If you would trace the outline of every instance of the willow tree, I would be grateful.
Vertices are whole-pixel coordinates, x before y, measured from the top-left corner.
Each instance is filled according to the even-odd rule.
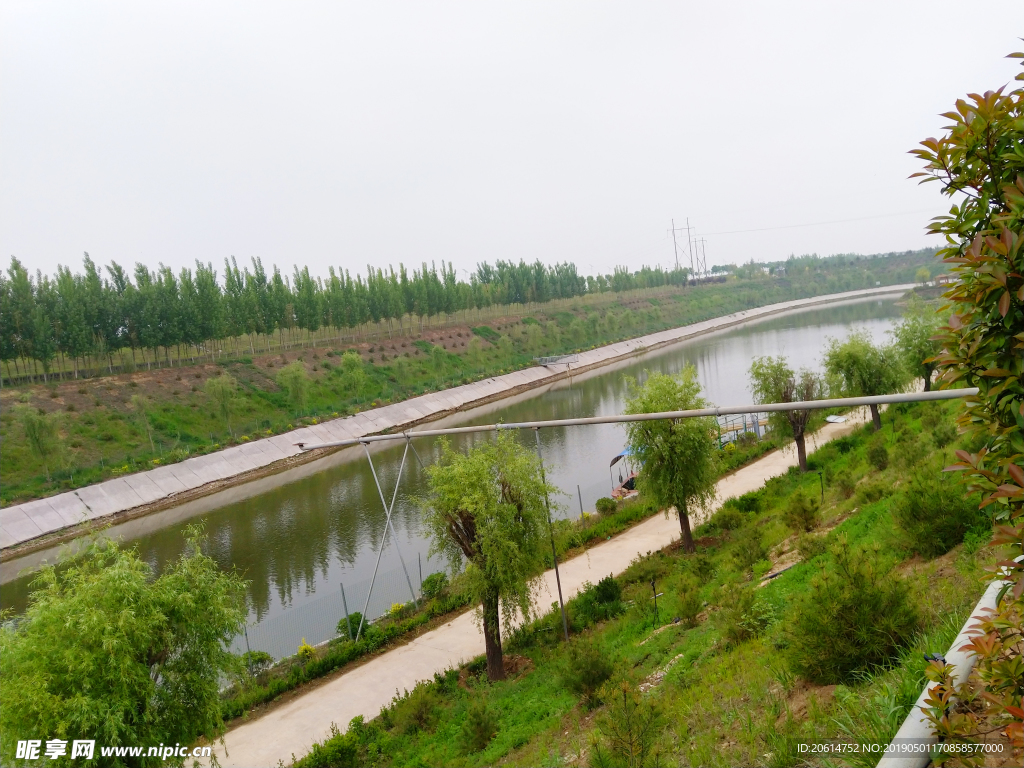
[[[628,443],[633,456],[640,468],[638,483],[639,490],[664,508],[675,507],[679,518],[683,549],[687,552],[695,552],[689,517],[692,511],[709,509],[714,498],[718,472],[717,424],[713,417],[633,422],[627,425]],[[702,409],[709,405],[702,395],[695,368],[688,366],[677,376],[651,372],[643,385],[638,385],[635,380],[629,380],[630,393],[625,413],[634,414]]]
[[[845,397],[879,396],[903,391],[906,387],[908,377],[898,350],[895,346],[875,346],[866,330],[852,332],[844,342],[830,337],[824,358],[824,365],[828,378],[830,388],[836,396]],[[873,425],[876,431],[882,427],[878,404],[870,404]]]
[[[544,568],[548,526],[545,497],[557,490],[544,481],[539,460],[536,455],[519,445],[511,433],[499,432],[496,440],[472,449],[464,454],[454,450],[446,440],[441,443],[441,460],[427,469],[429,494],[423,503],[431,544],[430,553],[445,556],[456,572],[464,566],[472,601],[480,604],[480,617],[484,634],[488,676],[492,681],[504,678],[500,628],[500,619],[508,625],[519,613],[526,619],[535,613],[533,594]]]
[[[942,324],[942,316],[934,308],[927,305],[917,297],[913,295],[905,311],[903,319],[890,333],[896,347],[903,357],[904,363],[908,372],[923,380],[924,391],[930,391],[932,375],[937,364],[936,358],[941,351],[941,345],[935,338]]]
[[[787,403],[819,399],[823,386],[818,375],[806,369],[797,372],[790,368],[785,357],[773,357],[767,356],[754,359],[749,372],[750,384],[756,403]],[[796,445],[799,465],[802,472],[807,472],[805,434],[810,415],[810,409],[769,412],[769,422],[775,434],[792,437]]]

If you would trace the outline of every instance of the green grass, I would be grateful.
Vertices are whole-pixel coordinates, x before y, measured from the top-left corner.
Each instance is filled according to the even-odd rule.
[[[568,353],[781,301],[863,287],[908,280],[917,265],[895,258],[858,262],[841,271],[811,273],[770,280],[740,280],[688,289],[668,288],[624,294],[601,294],[572,301],[540,306],[528,321],[518,317],[498,318],[487,325],[428,329],[423,339],[399,335],[353,346],[328,342],[317,348],[203,364],[70,381],[4,388],[0,395],[0,436],[5,447],[0,458],[0,504],[6,505],[38,498],[245,442],[429,392],[529,367],[535,356]],[[31,451],[12,407],[20,403],[48,414],[60,421],[60,437],[49,456],[50,480],[45,477],[43,459]],[[203,391],[205,380],[225,372],[239,381],[230,428]],[[274,380],[283,364],[301,360],[312,381],[305,404],[291,403]],[[353,348],[364,360],[363,378],[357,385],[339,372],[339,354]],[[130,402],[136,394],[148,404],[153,443]],[[447,349],[440,368],[430,354],[438,344]],[[469,342],[479,337],[482,347],[475,357]],[[411,322],[405,332],[416,331]]]
[[[646,698],[661,710],[664,724],[655,736],[663,765],[799,765],[798,742],[838,738],[889,741],[923,686],[923,652],[945,652],[983,588],[983,566],[992,556],[978,549],[981,532],[943,557],[927,561],[914,554],[914,542],[895,526],[889,509],[907,472],[953,447],[937,448],[880,472],[866,465],[865,449],[876,438],[867,427],[812,454],[813,463],[828,479],[820,529],[832,543],[843,535],[853,544],[877,544],[880,557],[896,564],[921,611],[921,633],[887,666],[860,672],[840,686],[814,686],[794,676],[785,665],[786,613],[795,598],[805,592],[823,554],[787,571],[758,590],[745,618],[758,624],[754,637],[730,642],[727,637],[738,590],[751,590],[751,569],[740,567],[736,554],[745,536],[755,530],[776,554],[795,537],[782,521],[782,510],[796,491],[819,493],[817,474],[792,472],[767,482],[760,492],[725,506],[739,511],[739,524],[724,529],[717,515],[695,532],[702,545],[697,556],[686,556],[673,547],[638,558],[619,578],[626,607],[619,616],[589,625],[579,597],[567,606],[576,632],[589,634],[615,665],[615,679],[654,683]],[[400,695],[377,719],[356,723],[351,736],[361,765],[588,765],[608,704],[591,713],[561,682],[566,656],[560,637],[560,618],[555,610],[505,639],[506,653],[528,659],[528,671],[501,683],[487,684],[479,660],[462,669],[463,687],[455,670],[430,682],[437,725],[418,730],[397,727],[414,698]],[[483,751],[466,754],[459,734],[472,698],[483,698],[499,717],[496,735]],[[886,414],[886,429],[895,424],[895,448],[932,440],[920,422],[925,406],[913,406]],[[857,492],[848,499],[833,479],[842,471],[858,473],[860,489],[876,483],[887,491],[866,504]],[[670,624],[672,617],[685,616],[695,592],[702,607],[695,623]],[[650,579],[664,595],[657,600],[661,628],[655,632]]]

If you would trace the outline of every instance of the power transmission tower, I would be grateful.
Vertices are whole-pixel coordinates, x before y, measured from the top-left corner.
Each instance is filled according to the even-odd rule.
[[[699,271],[699,274],[706,277],[708,273],[705,247],[706,239],[702,238],[694,241],[698,246],[697,259],[697,267]]]
[[[696,275],[694,256],[693,242],[690,233],[694,228],[690,226],[687,217],[687,223],[685,227],[676,228],[674,224],[674,219],[672,219],[672,232],[676,269],[680,269],[678,245],[676,234],[678,232],[687,231],[687,248],[690,259],[690,275]]]

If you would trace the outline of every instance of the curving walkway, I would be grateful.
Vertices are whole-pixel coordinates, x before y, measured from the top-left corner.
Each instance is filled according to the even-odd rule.
[[[296,446],[297,442],[315,443],[351,439],[403,428],[520,391],[550,383],[568,375],[562,366],[554,370],[538,366],[425,395],[252,442],[38,500],[0,509],[0,550],[15,547],[87,523],[171,500],[176,496],[199,491],[206,485],[211,493],[233,480],[243,482],[248,473],[281,464],[302,453]],[[814,297],[765,306],[612,344],[579,354],[573,373],[605,365],[635,354],[723,328],[786,311],[867,296],[900,293],[915,287],[911,283]]]
[[[230,730],[214,748],[221,765],[254,768],[277,765],[280,760],[289,765],[293,755],[300,758],[327,735],[333,723],[344,731],[351,719],[360,714],[368,719],[376,716],[397,691],[412,689],[418,681],[432,678],[434,673],[475,658],[484,652],[484,639],[471,611],[324,684],[313,689],[255,719]],[[679,523],[675,516],[658,515],[560,565],[560,575],[565,600],[576,595],[586,580],[594,583],[604,576],[624,571],[637,555],[661,549],[679,537]],[[795,450],[792,445],[784,451],[776,451],[722,479],[718,485],[718,501],[760,488],[768,478],[782,474],[797,463]],[[866,408],[850,414],[845,424],[828,424],[808,439],[813,447],[848,433],[867,420]],[[543,574],[540,605],[557,600],[554,570]]]

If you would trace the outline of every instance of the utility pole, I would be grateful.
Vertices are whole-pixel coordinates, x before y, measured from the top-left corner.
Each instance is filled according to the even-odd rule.
[[[676,270],[679,271],[679,258],[677,242],[676,235],[676,229],[674,225],[674,219],[672,219],[672,232],[675,261]]]

